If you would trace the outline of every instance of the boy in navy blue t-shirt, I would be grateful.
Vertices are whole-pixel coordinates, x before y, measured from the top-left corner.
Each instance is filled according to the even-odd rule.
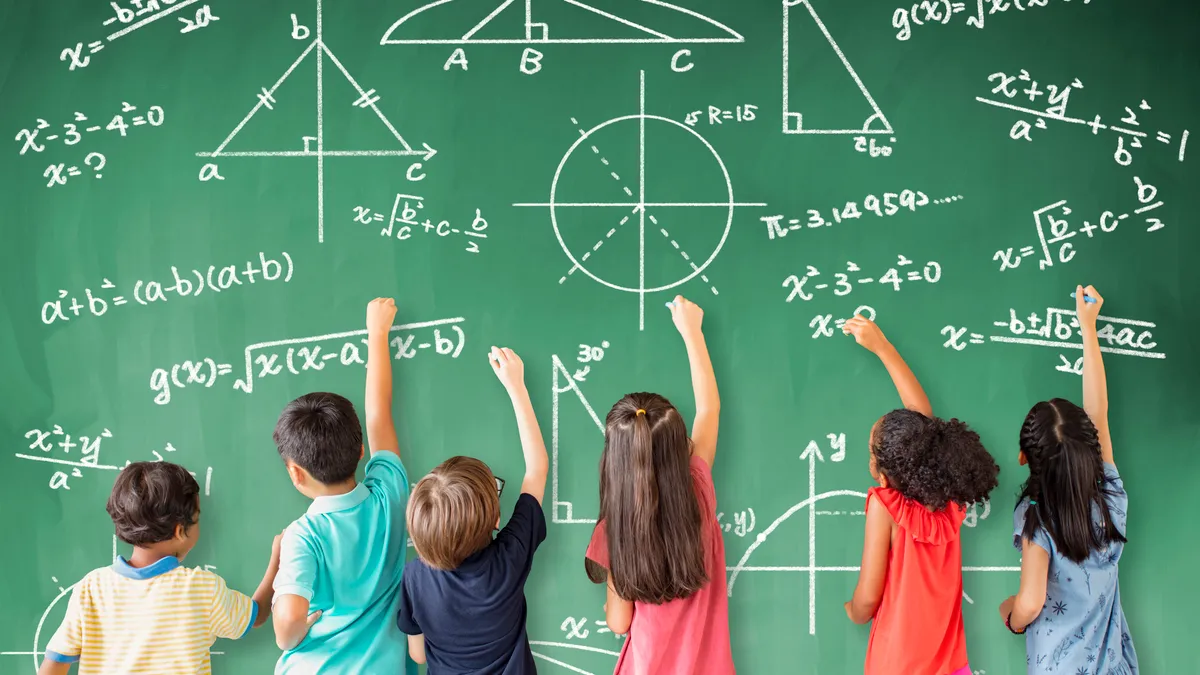
[[[499,495],[504,485],[482,461],[467,457],[454,457],[441,464],[413,488],[407,511],[408,530],[419,557],[404,569],[397,624],[408,637],[410,654],[415,661],[428,664],[428,673],[474,673],[480,675],[524,675],[536,672],[526,630],[527,607],[523,589],[537,548],[546,537],[546,524],[541,505],[548,468],[546,449],[523,378],[523,363],[512,350],[493,347],[489,357],[493,369],[508,392],[516,415],[526,466],[522,490],[508,524],[492,539],[500,523]]]

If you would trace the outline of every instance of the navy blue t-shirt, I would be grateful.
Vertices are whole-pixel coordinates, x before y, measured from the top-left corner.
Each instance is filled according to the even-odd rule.
[[[403,571],[397,626],[407,635],[424,635],[428,674],[433,675],[533,675],[536,671],[526,631],[527,608],[524,587],[532,566],[534,552],[546,536],[546,522],[541,506],[533,496],[522,493],[509,520],[488,547],[467,558],[456,570],[447,571],[431,568],[419,559],[409,562]]]

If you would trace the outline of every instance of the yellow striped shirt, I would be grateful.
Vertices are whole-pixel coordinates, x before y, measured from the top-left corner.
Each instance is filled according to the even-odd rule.
[[[221,577],[204,569],[180,567],[176,557],[166,557],[145,568],[133,568],[121,557],[113,566],[92,571],[74,587],[63,622],[49,642],[46,657],[57,662],[78,662],[78,675],[120,673],[133,675],[171,673],[207,675],[211,672],[209,650],[217,637],[238,639],[248,632],[259,609],[250,597],[229,589]]]

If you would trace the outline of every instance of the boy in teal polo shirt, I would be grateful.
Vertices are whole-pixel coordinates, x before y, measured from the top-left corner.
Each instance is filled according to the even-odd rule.
[[[354,675],[379,672],[402,672],[406,659],[406,640],[394,623],[407,548],[405,513],[410,487],[400,456],[391,410],[392,386],[388,336],[396,311],[393,299],[377,298],[367,308],[368,354],[365,401],[367,440],[372,452],[361,484],[354,477],[363,453],[362,430],[352,404],[337,394],[313,393],[294,400],[282,411],[273,436],[295,488],[314,501],[305,514],[289,525],[282,538],[279,570],[274,583],[275,598],[273,616],[277,645],[284,651],[275,668],[276,674]]]

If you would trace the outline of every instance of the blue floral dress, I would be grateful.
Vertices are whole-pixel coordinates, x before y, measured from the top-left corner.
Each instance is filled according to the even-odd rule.
[[[1027,628],[1027,672],[1031,675],[1138,675],[1137,657],[1120,600],[1117,567],[1125,544],[1111,541],[1105,549],[1094,551],[1080,564],[1063,556],[1045,528],[1040,528],[1031,541],[1051,554],[1046,602],[1041,613]],[[1106,498],[1113,523],[1122,534],[1126,533],[1128,497],[1115,465],[1104,465]],[[1028,500],[1023,498],[1014,511],[1014,545],[1021,550]],[[1092,517],[1099,524],[1099,510]]]

